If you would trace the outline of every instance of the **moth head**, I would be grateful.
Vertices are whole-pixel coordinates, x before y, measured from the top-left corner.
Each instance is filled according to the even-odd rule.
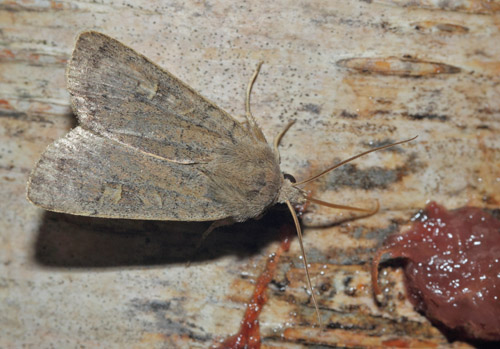
[[[283,178],[282,179],[282,185],[279,193],[278,200],[279,203],[284,203],[288,200],[295,205],[303,205],[306,201],[306,193],[301,189],[293,186],[296,182],[295,178],[291,175],[286,173],[282,173]]]

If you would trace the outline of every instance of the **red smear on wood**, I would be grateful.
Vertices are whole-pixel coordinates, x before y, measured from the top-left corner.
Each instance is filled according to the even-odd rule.
[[[269,256],[266,266],[264,270],[257,280],[253,295],[247,307],[239,332],[235,335],[228,338],[218,348],[247,349],[255,349],[260,348],[261,343],[260,332],[260,326],[258,318],[268,298],[266,292],[268,284],[272,281],[275,272],[280,258],[283,252],[288,251],[290,247],[290,237],[291,233],[290,226],[286,225],[281,227],[282,243],[276,252]]]
[[[10,103],[6,100],[4,99],[0,99],[0,108],[5,109],[13,109],[13,108]]]
[[[411,347],[410,346],[409,342],[407,340],[401,339],[390,339],[392,340],[387,340],[382,342],[382,344],[386,347],[407,348]]]
[[[385,348],[391,347],[392,348],[435,348],[439,346],[434,342],[422,340],[415,339],[411,339],[395,338],[396,339],[391,339],[383,341],[382,342],[382,346]]]
[[[10,50],[6,49],[2,49],[4,50],[0,50],[0,58],[13,58],[15,57],[14,53]]]
[[[409,231],[404,234],[389,237],[384,244],[384,248],[379,251],[373,261],[372,268],[372,281],[375,294],[380,294],[377,280],[378,276],[378,265],[383,254],[388,254],[390,258],[401,258],[405,260],[404,275],[409,298],[416,308],[433,321],[443,325],[465,338],[485,340],[500,340],[500,221],[480,208],[466,207],[451,211],[431,201],[427,206],[423,215],[414,223]]]

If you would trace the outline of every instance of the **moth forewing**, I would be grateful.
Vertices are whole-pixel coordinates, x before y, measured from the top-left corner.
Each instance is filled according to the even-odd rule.
[[[177,162],[206,161],[218,149],[228,143],[233,143],[250,138],[246,129],[230,116],[172,75],[133,50],[112,38],[96,32],[86,32],[79,36],[67,68],[67,82],[73,107],[81,126],[105,137],[163,158]]]
[[[229,218],[239,222],[257,216],[278,199],[282,178],[276,158],[268,144],[240,124],[228,114],[173,76],[130,48],[107,36],[96,32],[85,32],[78,37],[67,71],[68,86],[74,111],[78,118],[80,125],[63,138],[49,146],[33,170],[28,183],[28,198],[35,204],[52,211],[109,218],[198,221],[218,220]]]

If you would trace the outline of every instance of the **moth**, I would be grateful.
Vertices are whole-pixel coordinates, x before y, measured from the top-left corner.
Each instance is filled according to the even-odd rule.
[[[49,145],[34,168],[28,180],[27,197],[34,204],[47,210],[77,215],[111,218],[181,221],[214,221],[207,233],[216,227],[257,217],[273,205],[283,202],[290,209],[298,232],[309,287],[318,316],[319,312],[307,269],[307,261],[303,250],[300,227],[294,206],[310,201],[332,207],[365,210],[331,204],[309,197],[300,186],[321,176],[344,163],[367,153],[401,143],[397,143],[373,149],[342,162],[309,179],[295,183],[280,171],[278,145],[281,138],[288,127],[269,145],[250,110],[250,93],[260,67],[255,72],[247,88],[246,101],[246,123],[241,123],[172,75],[122,43],[101,33],[90,31],[79,35],[67,69],[67,84],[73,109],[80,124],[62,138]]]

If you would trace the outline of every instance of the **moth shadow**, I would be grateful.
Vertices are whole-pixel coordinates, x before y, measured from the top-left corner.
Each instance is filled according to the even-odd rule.
[[[147,266],[209,261],[227,255],[236,255],[241,258],[257,254],[268,244],[280,239],[279,227],[284,224],[293,224],[288,212],[278,207],[271,209],[261,220],[253,220],[216,229],[203,241],[200,248],[196,248],[204,231],[208,228],[211,222],[182,222],[111,219],[77,216],[59,213],[48,212],[44,214],[35,245],[34,257],[36,262],[47,267],[96,268],[127,266]]]

